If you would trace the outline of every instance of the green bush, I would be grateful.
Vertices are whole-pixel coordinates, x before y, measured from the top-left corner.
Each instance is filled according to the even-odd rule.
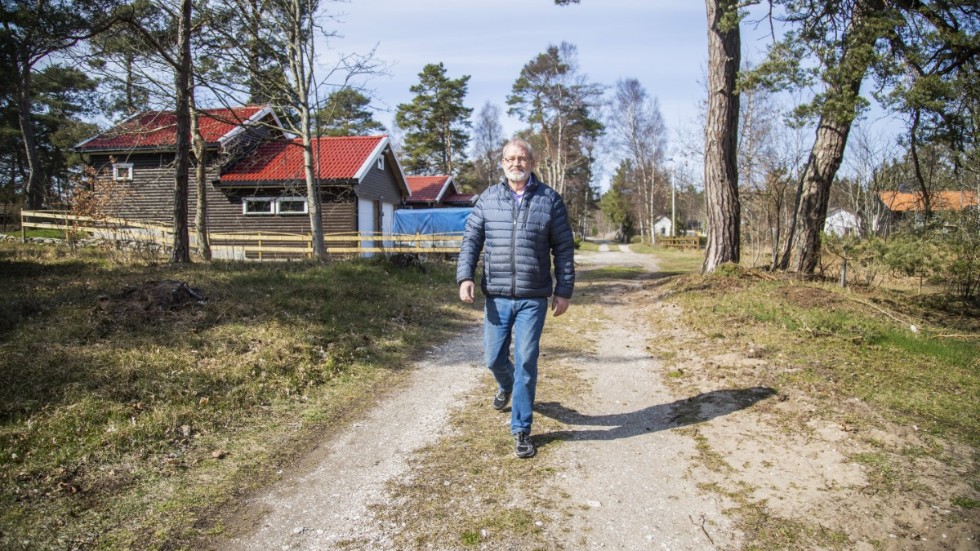
[[[929,226],[913,225],[904,226],[886,238],[876,237],[861,239],[854,236],[840,237],[825,234],[824,241],[827,250],[839,258],[846,259],[854,277],[862,278],[865,284],[873,285],[884,272],[898,276],[918,278],[920,284],[926,281],[943,286],[947,292],[968,301],[976,298],[980,289],[980,222],[975,214],[965,213],[945,214],[934,217]]]

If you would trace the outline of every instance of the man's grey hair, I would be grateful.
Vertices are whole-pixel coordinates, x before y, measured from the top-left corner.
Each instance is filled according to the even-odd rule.
[[[533,149],[531,145],[526,141],[522,139],[518,138],[513,138],[506,143],[503,147],[501,151],[501,156],[503,156],[503,151],[507,149],[508,147],[513,146],[522,148],[526,153],[529,159],[532,160],[535,158]]]

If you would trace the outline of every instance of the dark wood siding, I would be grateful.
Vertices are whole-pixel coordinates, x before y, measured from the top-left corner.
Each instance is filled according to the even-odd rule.
[[[154,223],[171,224],[173,219],[174,155],[162,153],[133,153],[125,156],[119,155],[112,157],[106,155],[92,156],[92,164],[99,177],[95,184],[95,191],[104,197],[106,208],[105,215]],[[133,167],[133,179],[128,181],[113,180],[112,172],[113,160],[118,163],[131,163]]]
[[[121,218],[170,226],[173,219],[173,194],[174,182],[173,155],[162,153],[133,153],[126,157],[115,157],[116,162],[133,163],[133,179],[129,181],[112,181],[112,161],[108,155],[92,155],[92,165],[100,176],[95,185],[96,191],[106,197],[106,215]],[[279,215],[244,215],[242,205],[244,197],[273,197],[290,196],[305,197],[305,186],[301,182],[292,188],[235,190],[217,189],[213,184],[219,177],[216,165],[208,170],[207,198],[209,230],[214,233],[229,232],[279,232],[305,234],[310,233],[309,216],[305,214]],[[356,232],[356,204],[347,189],[346,198],[330,191],[323,195],[322,214],[324,233]],[[192,225],[197,202],[197,189],[192,166],[190,179],[188,220]]]
[[[394,164],[390,155],[383,154],[385,161],[384,170],[379,169],[375,160],[360,184],[355,187],[355,193],[359,198],[372,201],[379,200],[389,203],[400,204],[404,193],[398,185],[394,170]]]
[[[209,185],[208,193],[209,225],[210,232],[281,232],[303,234],[310,234],[309,214],[272,215],[243,215],[243,198],[248,197],[305,196],[280,189],[244,190],[219,190]],[[321,217],[325,233],[355,232],[355,204],[351,201],[334,201],[328,196],[323,196]],[[196,203],[196,193],[192,192],[191,205]]]

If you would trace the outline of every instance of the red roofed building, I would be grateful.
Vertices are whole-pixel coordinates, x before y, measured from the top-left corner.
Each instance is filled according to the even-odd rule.
[[[176,117],[174,112],[160,111],[149,111],[136,114],[123,121],[106,132],[81,143],[76,148],[86,152],[104,151],[109,152],[127,152],[161,150],[173,150],[176,144]],[[220,146],[246,131],[249,127],[256,128],[258,122],[279,123],[269,107],[255,106],[246,106],[237,108],[205,110],[199,120],[200,131],[206,143],[212,148]]]
[[[473,205],[477,196],[473,194],[463,194],[458,192],[451,176],[443,175],[436,176],[405,176],[408,186],[412,194],[404,199],[404,207],[411,208],[456,207],[468,207]]]
[[[945,211],[960,211],[978,206],[978,195],[976,191],[935,191],[929,195],[931,209],[936,212]],[[910,193],[894,191],[881,191],[878,195],[883,204],[891,211],[896,213],[913,212],[920,212],[924,210],[924,201],[921,193]]]
[[[208,228],[212,233],[259,232],[310,233],[302,143],[284,135],[276,115],[268,107],[248,106],[204,111],[199,124],[207,146],[207,178]],[[132,116],[109,130],[79,144],[76,149],[87,156],[90,165],[97,171],[96,191],[107,191],[111,213],[114,217],[170,225],[173,217],[173,192],[176,133],[174,113],[155,111]],[[387,136],[322,137],[313,143],[314,174],[320,193],[323,233],[379,232],[389,230],[394,211],[411,192]],[[192,185],[188,204],[196,205],[196,186]]]

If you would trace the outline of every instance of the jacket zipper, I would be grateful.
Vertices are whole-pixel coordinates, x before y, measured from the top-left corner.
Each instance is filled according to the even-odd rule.
[[[511,269],[512,277],[511,296],[516,298],[517,271],[516,262],[516,241],[518,220],[522,201],[520,203],[514,198],[513,193],[509,193],[511,201],[514,205],[513,210],[512,237],[511,242]]]

